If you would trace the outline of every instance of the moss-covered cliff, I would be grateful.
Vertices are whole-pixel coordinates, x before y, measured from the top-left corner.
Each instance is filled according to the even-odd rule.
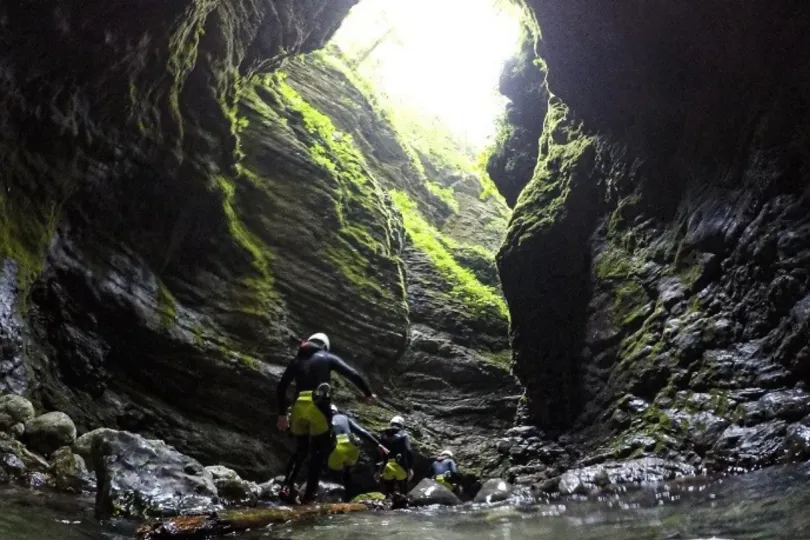
[[[494,252],[503,237],[508,210],[500,198],[484,196],[477,178],[429,173],[431,160],[416,157],[338,59],[322,54],[284,63],[299,52],[321,48],[354,2],[242,2],[237,0],[144,7],[75,6],[67,2],[28,10],[0,6],[1,43],[8,52],[0,67],[2,86],[0,153],[3,165],[0,258],[5,262],[0,287],[0,389],[28,393],[41,408],[69,412],[81,432],[103,425],[159,437],[206,463],[224,463],[255,477],[278,473],[292,441],[274,432],[274,386],[301,336],[320,330],[331,334],[336,352],[367,373],[384,401],[380,408],[361,407],[342,384],[339,402],[376,428],[396,412],[407,414],[420,448],[433,451],[438,444],[463,448],[459,455],[479,469],[495,456],[491,436],[511,423],[518,390],[508,366],[508,319],[494,264]]]
[[[683,4],[531,1],[543,35],[536,48],[547,71],[547,110],[525,101],[518,116],[545,115],[536,168],[520,195],[499,260],[502,281],[511,312],[516,373],[527,386],[527,415],[553,440],[561,435],[572,461],[592,462],[654,454],[712,468],[759,466],[806,454],[810,397],[806,392],[808,258],[807,210],[810,155],[808,151],[808,39],[799,22],[808,20],[807,6],[799,2],[730,4],[718,1]],[[518,161],[530,150],[508,139],[489,164],[494,180],[508,192],[523,177],[500,165],[511,156]],[[531,463],[550,462],[540,452]]]

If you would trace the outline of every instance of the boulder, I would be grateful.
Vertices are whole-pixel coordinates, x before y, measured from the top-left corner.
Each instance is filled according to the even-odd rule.
[[[17,395],[9,394],[0,396],[0,429],[6,429],[17,423],[25,423],[31,420],[35,417],[35,410],[30,401],[23,397]],[[6,425],[3,424],[6,417],[10,418],[11,422]]]
[[[199,462],[179,452],[162,441],[146,439],[138,435],[121,431],[108,430],[94,434],[91,453],[98,484],[96,499],[96,515],[102,519],[113,516],[147,517],[207,513],[219,508],[219,500],[213,477]]]
[[[327,503],[338,503],[343,501],[345,490],[341,484],[326,482],[320,482],[317,497],[318,502]],[[302,492],[305,487],[306,486],[302,486]]]
[[[657,458],[643,458],[622,462],[611,462],[568,471],[561,476],[559,480],[558,490],[562,495],[577,494],[589,494],[609,485],[624,485],[628,484],[649,485],[685,476],[692,476],[697,471],[690,465]]]
[[[81,456],[74,454],[71,447],[62,447],[53,453],[50,472],[54,480],[54,486],[59,490],[76,493],[84,491],[91,491],[95,489],[95,482],[88,470],[85,461]]]
[[[214,478],[214,484],[218,493],[224,503],[234,506],[251,506],[257,503],[262,493],[262,488],[254,482],[243,480],[237,476],[235,477]]]
[[[259,499],[263,501],[278,501],[282,483],[275,480],[270,480],[266,482],[259,485]]]
[[[25,425],[22,423],[17,423],[9,428],[8,432],[12,437],[16,439],[20,439],[24,435],[25,429]]]
[[[240,476],[233,470],[229,468],[219,465],[210,466],[204,468],[211,474],[215,481],[222,480],[241,480]]]
[[[25,425],[25,432],[23,436],[23,440],[29,448],[44,455],[48,456],[61,447],[72,445],[76,439],[76,427],[69,416],[61,412],[52,412],[44,414],[29,421]]]
[[[106,434],[112,433],[116,433],[116,431],[108,428],[98,428],[98,429],[85,433],[76,439],[72,447],[74,452],[83,458],[87,464],[92,464],[94,460],[92,453],[93,444],[96,439],[102,437]]]
[[[490,479],[484,483],[474,499],[474,503],[491,503],[506,500],[513,493],[513,486],[507,482],[501,479]]]
[[[461,500],[453,492],[441,485],[431,479],[425,478],[417,484],[417,486],[408,494],[409,503],[413,506],[443,505],[452,506],[461,504]]]
[[[19,441],[11,439],[0,439],[0,455],[12,455],[19,459],[24,465],[27,470],[42,472],[48,471],[50,467],[49,463],[40,456],[28,450]]]

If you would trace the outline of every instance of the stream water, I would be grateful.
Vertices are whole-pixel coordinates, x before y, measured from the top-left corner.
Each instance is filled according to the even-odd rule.
[[[687,482],[599,497],[560,500],[545,504],[536,504],[376,512],[338,516],[250,531],[234,538],[241,540],[275,539],[288,540],[353,540],[382,537],[409,540],[684,540],[713,538],[740,540],[810,540],[810,465],[769,469],[735,477]],[[99,523],[92,518],[92,499],[81,499],[13,488],[0,491],[0,540],[123,540],[133,538],[135,525],[127,522]]]

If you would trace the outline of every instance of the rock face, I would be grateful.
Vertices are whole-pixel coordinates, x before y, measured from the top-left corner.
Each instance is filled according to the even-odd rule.
[[[0,67],[0,162],[4,163],[0,200],[0,379],[3,390],[26,391],[39,409],[66,411],[82,434],[104,425],[158,438],[205,463],[221,463],[252,479],[281,471],[293,441],[274,432],[273,389],[298,340],[316,330],[330,333],[336,352],[368,374],[380,395],[422,429],[414,435],[423,447],[434,450],[439,442],[463,449],[476,467],[495,466],[491,435],[510,424],[519,390],[509,371],[508,315],[500,291],[492,253],[503,237],[508,210],[499,197],[487,197],[477,179],[445,169],[409,152],[388,123],[342,71],[318,57],[283,64],[293,56],[322,47],[356,0],[255,2],[222,0],[201,4],[182,0],[144,17],[125,4],[112,9],[61,5],[24,10],[0,6],[0,48],[9,52]],[[351,392],[339,386],[339,400],[374,429],[388,420],[390,409],[357,406]]]
[[[644,456],[675,457],[706,468],[757,467],[802,454],[810,403],[807,391],[810,234],[808,187],[810,180],[807,54],[810,40],[794,21],[807,20],[808,6],[800,2],[749,2],[742,10],[721,1],[660,7],[635,0],[619,6],[609,1],[546,2],[530,0],[543,33],[538,45],[549,92],[536,169],[518,199],[498,266],[511,313],[516,373],[527,388],[526,420],[538,426],[547,439],[527,463],[541,468],[557,461],[540,454],[562,434],[565,447],[585,463]],[[506,192],[525,180],[492,161],[493,178]],[[499,160],[531,149],[507,144]],[[765,35],[775,46],[762,49],[758,42]],[[533,115],[533,107],[524,106],[522,115]]]
[[[94,438],[92,451],[94,469],[97,476],[96,513],[102,519],[112,516],[160,516],[202,513],[218,507],[218,495],[212,475],[197,461],[182,454],[162,441],[149,440],[137,435],[125,432],[108,431]]]

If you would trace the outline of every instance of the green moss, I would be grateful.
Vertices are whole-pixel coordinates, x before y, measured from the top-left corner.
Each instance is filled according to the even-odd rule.
[[[567,205],[574,183],[586,175],[595,155],[595,138],[585,134],[581,124],[570,122],[568,106],[553,98],[550,103],[540,144],[540,156],[532,179],[520,195],[514,210],[508,242],[515,248],[519,249],[521,244],[561,221],[567,211]]]
[[[163,328],[168,328],[174,325],[176,321],[177,315],[176,301],[171,293],[161,279],[157,279],[157,309],[161,319],[161,324]]]
[[[482,284],[469,269],[462,267],[451,254],[447,248],[448,239],[426,221],[419,212],[416,205],[404,191],[393,191],[391,196],[402,215],[406,231],[417,248],[426,254],[445,279],[453,285],[450,295],[468,306],[474,314],[494,314],[504,319],[508,318],[508,311],[505,302],[495,289]]]
[[[620,282],[614,292],[614,302],[612,308],[614,320],[621,326],[630,326],[646,315],[646,313],[643,308],[647,305],[647,296],[642,286],[634,280]]]
[[[350,134],[338,131],[330,119],[308,103],[281,77],[275,79],[274,85],[284,104],[298,116],[311,141],[309,152],[311,160],[329,174],[336,188],[335,211],[339,224],[337,232],[325,251],[326,255],[341,272],[346,279],[359,288],[375,292],[382,297],[392,297],[393,293],[380,284],[369,262],[371,257],[390,256],[390,230],[393,218],[391,211],[384,203],[385,193],[370,173],[363,157],[357,148]],[[385,225],[382,229],[379,225],[380,221]]]
[[[426,184],[428,191],[447,205],[454,213],[458,213],[459,209],[458,203],[455,197],[455,194],[453,189],[449,187],[443,187],[436,183],[431,181],[427,181]]]
[[[44,215],[32,204],[15,199],[0,193],[0,263],[6,259],[12,259],[17,265],[17,280],[21,293],[21,297],[24,299],[31,284],[41,272],[47,249],[56,227],[57,211],[55,206],[44,206],[48,209]]]
[[[483,357],[485,362],[504,370],[511,370],[512,358],[512,352],[509,348],[504,350],[495,352],[484,351],[480,351],[481,356]]]

